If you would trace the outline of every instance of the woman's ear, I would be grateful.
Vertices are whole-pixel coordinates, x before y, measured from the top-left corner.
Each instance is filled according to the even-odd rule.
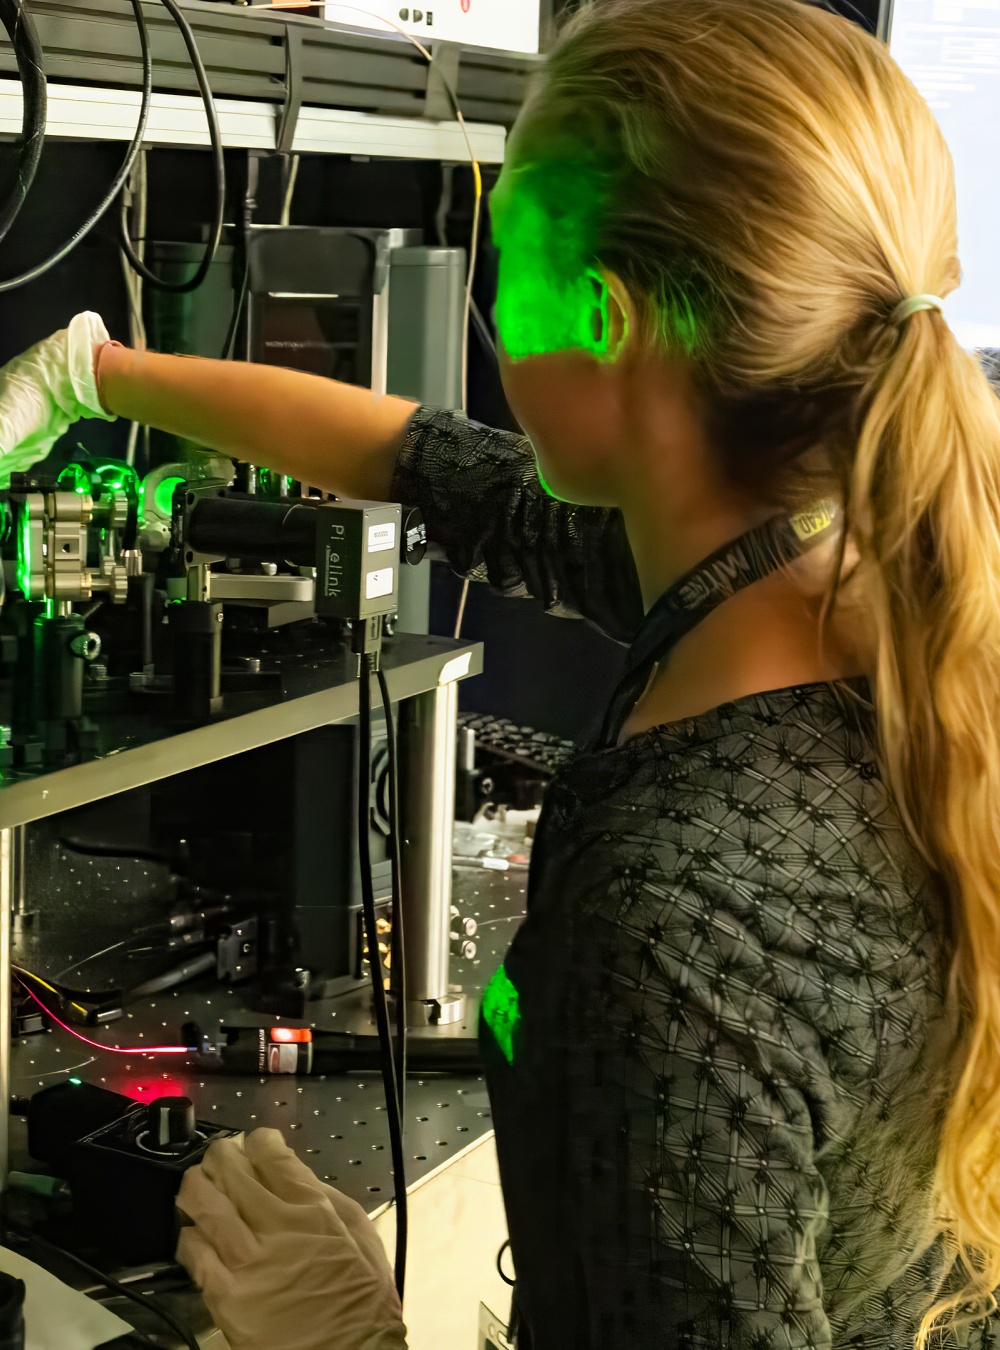
[[[594,350],[599,359],[610,362],[616,361],[627,343],[634,316],[634,305],[625,285],[615,273],[599,267],[588,272],[588,276],[593,288],[593,300],[591,312],[591,333],[594,343]]]

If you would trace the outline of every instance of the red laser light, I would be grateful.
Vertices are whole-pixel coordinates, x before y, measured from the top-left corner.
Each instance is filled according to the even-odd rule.
[[[299,1029],[287,1027],[273,1027],[270,1032],[271,1042],[282,1043],[310,1043],[312,1039],[311,1029]]]
[[[42,1002],[26,983],[19,981],[22,987],[52,1021],[77,1039],[92,1047],[106,1052],[131,1055],[168,1054],[181,1054],[186,1055],[191,1053],[188,1047],[170,1046],[121,1047],[105,1045],[84,1036],[62,1021]]]

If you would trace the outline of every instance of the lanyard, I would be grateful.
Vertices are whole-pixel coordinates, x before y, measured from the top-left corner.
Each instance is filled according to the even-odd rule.
[[[776,516],[722,547],[674,583],[647,612],[629,651],[626,670],[611,699],[598,741],[598,749],[616,745],[625,721],[646,688],[655,666],[666,658],[677,643],[719,605],[739,591],[760,580],[827,539],[839,520],[839,509],[834,502],[822,502],[812,510],[792,517]]]

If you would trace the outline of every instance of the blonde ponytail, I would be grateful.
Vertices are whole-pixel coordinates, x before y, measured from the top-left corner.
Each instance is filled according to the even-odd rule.
[[[925,308],[896,323],[899,302],[925,291],[944,297],[959,283],[953,166],[934,116],[879,42],[820,7],[788,0],[605,0],[575,15],[550,55],[521,122],[546,134],[518,137],[519,155],[539,160],[546,145],[580,145],[578,159],[613,174],[596,241],[596,261],[619,275],[636,299],[641,335],[687,358],[703,393],[713,440],[739,482],[792,496],[804,483],[802,451],[822,450],[832,480],[841,484],[877,642],[877,711],[885,775],[907,831],[940,889],[951,933],[941,953],[950,970],[946,1021],[953,1029],[949,1055],[925,1054],[915,1095],[942,1103],[927,1247],[939,1236],[943,1267],[915,1340],[919,1350],[936,1334],[977,1320],[993,1309],[1000,1280],[1000,405],[975,360],[960,348],[939,311]],[[904,1146],[888,1165],[905,1170]]]
[[[960,348],[940,314],[925,311],[905,321],[896,349],[876,383],[857,444],[849,493],[853,530],[866,566],[865,596],[873,608],[878,643],[876,700],[883,763],[900,815],[929,865],[947,886],[955,947],[948,996],[964,1016],[964,1064],[946,1115],[939,1146],[934,1201],[947,1252],[959,1259],[966,1284],[934,1304],[921,1323],[917,1343],[922,1346],[934,1322],[953,1312],[947,1323],[961,1325],[996,1309],[994,1291],[1000,1284],[1000,405],[976,361]]]

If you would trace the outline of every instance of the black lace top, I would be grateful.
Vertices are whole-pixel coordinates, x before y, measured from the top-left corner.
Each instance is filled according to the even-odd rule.
[[[640,1347],[753,1350],[909,1350],[939,1257],[924,1237],[938,1133],[947,1096],[948,1032],[943,1003],[950,945],[941,900],[924,879],[880,784],[866,685],[812,685],[748,697],[683,723],[657,728],[615,749],[578,755],[550,788],[534,846],[528,915],[488,995],[482,1038],[518,1289],[519,1347],[636,1350]],[[550,609],[581,614],[626,641],[642,617],[634,567],[618,513],[556,504],[539,487],[526,440],[423,407],[415,414],[398,465],[394,496],[424,509],[430,533],[456,568],[512,594],[532,593]],[[942,1344],[993,1345],[995,1321]]]

